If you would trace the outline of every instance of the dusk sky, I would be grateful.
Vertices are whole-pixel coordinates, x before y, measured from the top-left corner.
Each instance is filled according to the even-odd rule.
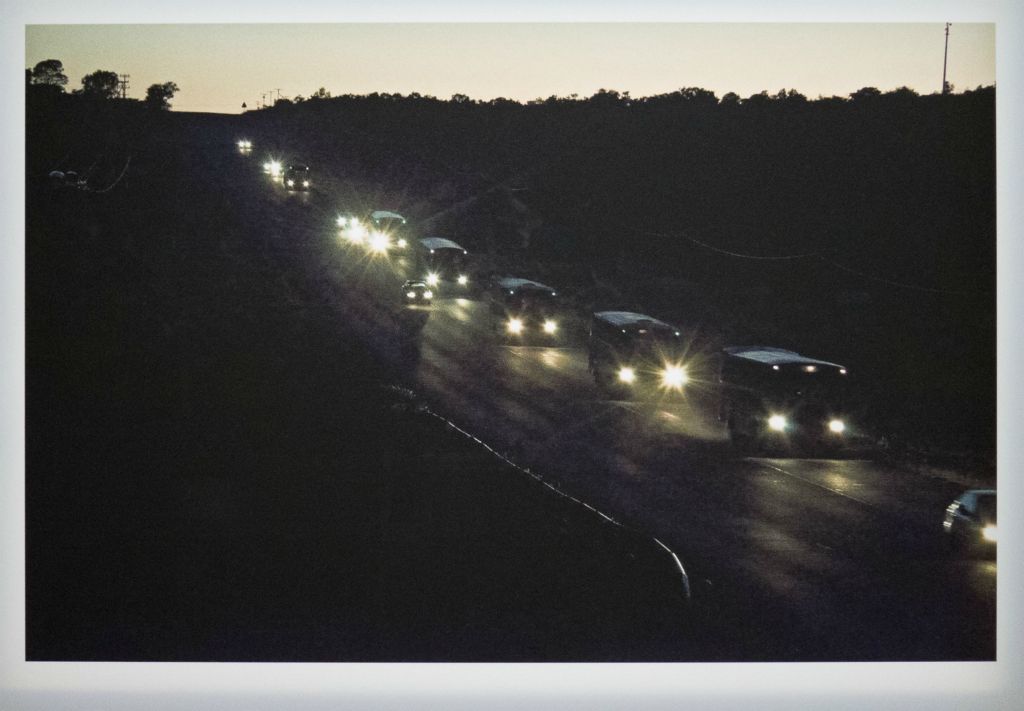
[[[25,66],[50,58],[62,60],[70,91],[81,86],[81,77],[100,68],[130,75],[129,97],[142,98],[148,85],[174,80],[181,89],[172,103],[175,110],[237,113],[244,103],[255,109],[264,93],[280,91],[281,97],[307,96],[322,86],[333,95],[380,92],[419,93],[446,99],[458,92],[483,101],[501,96],[521,101],[547,96],[590,95],[603,88],[643,97],[696,85],[720,96],[732,91],[744,98],[762,90],[794,89],[809,97],[846,95],[868,85],[886,91],[905,86],[925,95],[941,89],[944,41],[944,23],[729,23],[665,23],[277,24],[27,25]],[[959,91],[996,83],[995,23],[954,23],[950,31],[947,79]]]

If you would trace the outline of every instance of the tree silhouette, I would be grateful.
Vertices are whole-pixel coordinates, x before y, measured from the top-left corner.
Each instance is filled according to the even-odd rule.
[[[864,87],[850,94],[850,96],[854,101],[875,98],[881,95],[880,90],[874,87]]]
[[[117,98],[119,91],[118,75],[114,71],[98,70],[82,78],[82,88],[79,92],[86,96],[108,99]]]
[[[167,82],[160,84],[154,84],[147,88],[145,103],[148,107],[159,110],[166,110],[170,108],[170,100],[179,89],[175,82]]]
[[[69,79],[63,72],[63,66],[61,61],[54,59],[48,59],[37,63],[31,72],[31,80],[34,85],[43,85],[60,87],[62,92]]]

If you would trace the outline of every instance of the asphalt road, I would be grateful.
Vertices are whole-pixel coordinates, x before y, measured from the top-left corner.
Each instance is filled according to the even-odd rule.
[[[224,148],[232,177],[221,182],[237,208],[251,213],[254,240],[271,250],[293,250],[341,319],[435,409],[555,485],[617,519],[656,536],[680,554],[694,582],[696,607],[717,639],[709,647],[711,658],[731,661],[970,660],[995,658],[996,561],[953,556],[944,549],[940,525],[944,506],[964,488],[958,483],[899,470],[869,459],[820,460],[744,458],[732,453],[716,414],[712,384],[696,383],[681,400],[650,403],[611,401],[590,380],[580,329],[558,347],[512,346],[495,337],[491,314],[482,302],[449,288],[429,309],[404,308],[398,299],[401,280],[414,275],[410,260],[395,252],[384,258],[343,242],[333,222],[340,210],[395,209],[409,196],[321,172],[311,194],[289,194],[260,170],[261,152],[245,157]]]

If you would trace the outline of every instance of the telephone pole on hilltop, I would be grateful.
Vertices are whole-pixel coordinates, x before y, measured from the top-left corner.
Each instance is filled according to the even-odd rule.
[[[119,82],[121,89],[121,98],[125,100],[128,86],[129,86],[128,80],[131,75],[125,74],[121,74]]]
[[[945,39],[944,62],[943,67],[942,90],[941,94],[945,94],[949,93],[949,86],[946,79],[948,52],[948,47],[949,29],[952,24],[947,22],[945,25]]]

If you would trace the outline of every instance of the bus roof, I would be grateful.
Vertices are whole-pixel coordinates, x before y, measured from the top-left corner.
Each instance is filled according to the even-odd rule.
[[[422,246],[428,250],[447,249],[454,249],[459,250],[465,253],[466,251],[462,246],[448,239],[437,237],[427,237],[419,240]]]
[[[504,277],[496,280],[494,283],[501,288],[511,290],[522,289],[541,290],[550,292],[554,294],[556,290],[551,287],[541,283],[527,279],[512,277]]]
[[[397,219],[405,222],[406,220],[403,216],[395,212],[386,210],[380,210],[371,212],[371,219],[375,220],[382,219]]]
[[[618,327],[642,326],[657,327],[678,331],[677,327],[654,318],[647,315],[633,312],[617,311],[594,312],[594,318],[601,320]]]
[[[844,366],[834,363],[807,357],[790,350],[767,346],[737,346],[722,349],[729,355],[769,365],[797,364],[802,365],[820,365],[843,369]]]

